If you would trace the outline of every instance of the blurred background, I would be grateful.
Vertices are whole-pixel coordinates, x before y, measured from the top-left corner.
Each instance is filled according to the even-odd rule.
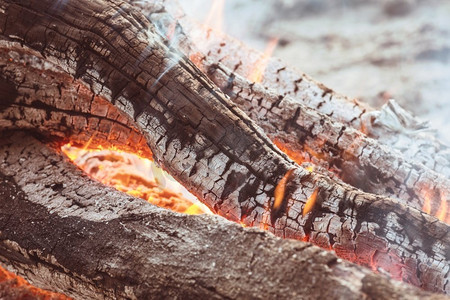
[[[336,91],[369,103],[377,108],[384,104],[389,98],[394,98],[405,108],[425,120],[429,120],[443,141],[450,145],[450,130],[446,130],[450,123],[450,0],[444,0],[187,0],[180,0],[185,12],[191,17],[203,23],[207,20],[213,27],[219,27],[229,34],[262,51],[266,48],[271,39],[278,38],[278,43],[273,54],[292,66],[308,74]],[[218,10],[222,12],[213,14],[213,20],[207,18],[212,10]]]

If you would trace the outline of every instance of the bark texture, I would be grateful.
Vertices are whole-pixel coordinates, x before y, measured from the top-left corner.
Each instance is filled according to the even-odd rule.
[[[221,47],[222,51],[208,51],[206,55],[199,51],[193,41],[197,40],[199,34],[187,35],[179,26],[171,38],[177,47],[183,50],[185,54],[195,58],[198,66],[229,96],[231,100],[262,128],[267,135],[294,160],[299,163],[306,161],[311,162],[331,170],[346,183],[371,193],[395,198],[421,210],[428,202],[431,208],[429,213],[435,215],[445,206],[450,206],[450,182],[445,174],[438,173],[389,146],[368,137],[360,131],[353,128],[351,124],[341,118],[335,118],[306,101],[300,101],[289,93],[283,92],[284,88],[281,84],[275,85],[268,85],[253,83],[239,75],[238,71],[242,64],[232,68],[227,67],[228,56],[239,59],[239,55],[228,55],[237,51],[233,46],[227,47],[226,43]],[[158,9],[156,3],[146,5],[150,20],[158,26],[165,36],[170,34],[166,31],[172,30],[177,21],[163,9]],[[383,112],[372,112],[372,114],[392,114],[392,118],[383,117],[390,120],[396,117],[412,118],[391,102]],[[348,100],[344,106],[339,101],[327,103],[335,106],[334,113],[352,115]],[[407,141],[403,146],[410,149],[420,148],[427,151],[420,140],[414,139],[417,143],[413,148]],[[208,30],[210,34],[202,38],[215,41],[220,39]],[[450,223],[450,209],[442,218]],[[304,92],[314,93],[314,86]],[[437,157],[435,164],[444,165]],[[255,57],[260,57],[256,53],[249,51]],[[201,38],[198,45],[203,45]],[[400,134],[400,139],[407,138]]]
[[[387,104],[381,111],[375,110],[368,105],[340,94],[305,74],[294,69],[277,59],[271,58],[264,69],[261,83],[264,88],[272,90],[282,96],[290,96],[296,103],[301,103],[320,112],[345,125],[360,131],[401,152],[404,157],[422,164],[448,178],[450,177],[450,148],[436,139],[434,135],[426,123],[416,119],[410,115],[402,112],[396,116]],[[147,7],[146,13],[152,14],[156,11],[160,14],[165,10],[175,17],[167,24],[179,23],[191,41],[195,40],[198,49],[214,63],[220,63],[233,72],[227,79],[232,82],[236,73],[247,79],[258,64],[261,64],[262,53],[248,47],[241,42],[225,34],[212,30],[208,30],[186,17],[180,10],[176,0],[159,0],[149,4],[142,4],[144,9]],[[206,60],[205,70],[208,70],[208,64]],[[139,1],[132,1],[138,5]],[[154,8],[164,8],[159,10]]]
[[[217,213],[231,220],[250,226],[261,226],[280,236],[308,240],[321,246],[334,249],[339,256],[390,274],[394,278],[403,280],[428,290],[449,293],[450,234],[447,225],[396,200],[364,193],[337,180],[303,169],[287,158],[265,135],[259,127],[240,110],[184,56],[171,48],[144,16],[122,1],[82,0],[61,2],[45,1],[35,2],[13,1],[0,1],[1,33],[4,39],[13,39],[37,51],[76,78],[85,81],[94,93],[104,97],[129,116],[146,138],[155,160]],[[274,189],[289,170],[293,176],[286,184],[286,192],[279,208],[272,210]],[[302,215],[305,204],[313,193],[317,193],[317,201],[311,213]]]
[[[132,151],[146,157],[151,157],[151,153],[142,134],[136,128],[132,121],[109,102],[91,92],[84,82],[77,80],[53,64],[45,60],[38,52],[22,47],[19,43],[13,42],[0,41],[0,91],[2,99],[0,101],[0,129],[7,130],[27,130],[42,134],[46,138],[57,138],[61,143],[70,142],[74,144],[88,144],[92,147],[99,145],[106,146],[111,145],[122,150]]]
[[[181,215],[155,206],[104,186],[89,179],[58,153],[28,135],[15,134],[8,136],[3,135],[0,141],[0,263],[26,277],[34,284],[64,293],[77,299],[99,298],[112,299],[194,298],[223,299],[291,299],[295,298],[310,299],[447,299],[442,295],[433,295],[373,273],[369,270],[341,260],[332,253],[300,241],[284,240],[257,229],[245,228],[217,216],[208,215],[196,216]]]

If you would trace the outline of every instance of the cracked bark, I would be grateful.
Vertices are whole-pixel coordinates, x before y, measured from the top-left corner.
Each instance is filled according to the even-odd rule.
[[[428,290],[449,293],[449,238],[448,226],[427,215],[396,200],[364,193],[334,179],[303,169],[290,160],[267,138],[259,127],[231,103],[189,60],[166,45],[154,28],[140,13],[121,1],[98,1],[70,1],[62,2],[44,1],[29,3],[21,1],[0,1],[3,39],[13,39],[35,50],[76,78],[85,82],[94,93],[108,100],[135,121],[136,127],[146,138],[155,160],[217,213],[235,221],[251,226],[262,226],[280,236],[308,240],[321,246],[334,249],[339,256],[390,273],[393,277],[422,287]],[[293,170],[281,210],[272,211],[273,193],[276,185],[288,170]],[[304,216],[300,215],[305,203],[314,190],[319,190],[317,203],[312,212]]]
[[[183,30],[184,27],[178,27],[176,36],[172,38],[187,56],[195,57],[198,67],[204,71],[212,81],[226,93],[234,103],[259,125],[270,138],[293,159],[299,163],[307,161],[331,170],[345,182],[364,191],[405,201],[409,205],[422,210],[425,202],[430,202],[432,215],[442,209],[442,199],[450,207],[450,182],[444,161],[439,155],[431,158],[433,151],[429,151],[430,141],[391,133],[382,133],[384,138],[374,140],[355,128],[360,128],[360,118],[368,118],[365,111],[373,113],[369,108],[365,108],[358,103],[337,95],[327,88],[307,77],[298,81],[295,89],[290,85],[293,81],[283,77],[269,65],[266,80],[261,84],[250,82],[240,75],[250,70],[252,59],[243,60],[242,56],[259,57],[258,53],[245,48],[240,52],[233,39],[226,37],[226,43],[211,31],[206,34],[190,33],[196,37],[191,39]],[[151,21],[159,25],[158,28],[171,30],[177,21],[166,11],[160,8],[161,3],[156,2],[142,6]],[[409,140],[401,146],[408,150],[419,149],[425,153],[401,153],[392,149],[400,147],[391,143],[391,135],[403,141]],[[206,45],[212,49],[204,56],[195,45]],[[170,11],[175,10],[173,0],[163,1]],[[179,18],[179,23],[191,28],[192,26],[186,18]],[[300,89],[297,85],[304,80],[310,83]],[[281,73],[293,74],[289,68],[283,67]],[[443,219],[450,223],[450,209]],[[423,157],[426,152],[426,157],[418,162],[412,158]],[[442,156],[447,150],[443,145],[440,149]],[[421,163],[432,165],[433,170]],[[444,173],[434,172],[435,167]],[[415,141],[415,147],[407,146]],[[425,142],[429,146],[422,147]],[[323,99],[317,104],[318,99]]]
[[[262,81],[262,87],[275,91],[283,97],[288,96],[296,103],[300,103],[312,108],[338,122],[342,123],[346,126],[359,130],[378,140],[382,143],[401,152],[403,156],[411,160],[424,165],[448,178],[450,177],[450,148],[435,138],[433,134],[423,133],[423,129],[427,126],[416,120],[411,122],[400,119],[401,126],[393,126],[380,116],[383,112],[377,111],[365,104],[338,93],[313,79],[306,74],[299,72],[279,60],[272,58],[268,62]],[[206,30],[188,18],[181,12],[176,0],[159,0],[149,4],[131,0],[129,1],[141,6],[147,14],[152,14],[156,11],[159,17],[167,12],[172,16],[176,16],[176,21],[169,15],[168,23],[178,22],[190,37],[188,41],[196,40],[196,47],[191,47],[192,53],[196,54],[199,48],[207,55],[209,62],[202,60],[206,64],[210,62],[219,63],[233,72],[228,76],[224,82],[233,81],[235,74],[247,78],[261,57],[261,53],[248,47],[230,36],[210,30]],[[205,65],[205,71],[209,68]]]
[[[19,43],[0,41],[0,93],[2,93],[2,100],[0,104],[0,127],[4,130],[27,130],[39,133],[51,140],[57,138],[59,142],[84,145],[88,143],[93,147],[99,145],[106,146],[110,145],[122,150],[135,152],[145,157],[152,157],[144,138],[135,127],[132,121],[109,102],[102,98],[97,96],[81,80],[75,80],[56,66],[44,60],[38,52],[21,47]]]
[[[219,217],[210,215],[188,216],[162,209],[91,180],[59,153],[28,135],[18,133],[3,135],[0,144],[0,262],[41,287],[65,293],[77,299],[100,298],[110,299],[191,298],[226,299],[246,298],[261,299],[269,298],[290,299],[299,297],[311,299],[331,298],[336,299],[447,299],[442,295],[430,294],[342,260],[330,252],[300,241],[284,240],[257,229],[245,228]]]

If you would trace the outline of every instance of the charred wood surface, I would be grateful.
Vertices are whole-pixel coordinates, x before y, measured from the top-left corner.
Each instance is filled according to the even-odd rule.
[[[450,178],[450,148],[438,140],[433,133],[429,125],[415,118],[401,109],[393,109],[389,104],[377,111],[367,105],[338,93],[307,75],[294,69],[277,59],[270,58],[264,70],[261,83],[266,89],[270,89],[283,96],[290,96],[296,103],[301,103],[322,113],[329,116],[336,121],[360,131],[399,151],[406,157]],[[173,25],[178,22],[188,35],[196,41],[197,48],[207,55],[210,61],[221,64],[234,72],[226,80],[232,82],[236,73],[247,79],[261,61],[263,54],[245,45],[241,42],[221,32],[216,32],[212,29],[207,30],[184,15],[180,10],[177,0],[161,0],[142,6],[150,14],[157,11],[160,15],[165,8],[172,16],[176,16],[176,20],[166,21]],[[138,5],[142,5],[142,2],[130,0]],[[204,71],[208,70],[207,64]]]
[[[195,38],[187,37],[179,25],[186,24],[189,29],[191,23],[180,17],[180,24],[163,8],[174,11],[173,1],[159,1],[143,6],[152,21],[160,28],[172,30],[177,23],[173,38],[174,43],[197,60],[197,63],[222,90],[228,93],[232,100],[263,128],[270,138],[276,142],[278,146],[288,151],[291,157],[297,161],[312,161],[334,171],[346,182],[365,191],[404,200],[420,210],[427,201],[431,207],[430,212],[435,216],[448,205],[449,182],[446,176],[434,172],[404,155],[367,137],[359,131],[348,127],[347,123],[336,122],[331,116],[321,115],[289,96],[289,93],[280,94],[280,86],[268,86],[274,90],[268,91],[266,86],[249,82],[240,76],[238,70],[243,64],[234,65],[233,70],[226,67],[230,52],[236,51],[235,41],[228,37],[222,36],[225,40],[218,51],[208,51],[206,56],[201,53],[193,42],[201,38],[197,45],[203,45],[202,38],[213,42],[221,39],[210,29],[205,36],[198,33],[198,28],[193,29]],[[394,104],[390,103],[382,112],[371,112],[371,114],[395,114],[401,119],[407,113],[403,111]],[[427,160],[430,164],[429,156],[434,151],[428,152],[429,145],[424,145],[417,137],[413,140],[417,143],[412,149],[420,148],[429,154]],[[440,163],[435,163],[434,169],[446,164],[440,158],[434,157]],[[449,222],[450,212],[440,217]],[[258,57],[257,53],[249,50],[253,57]],[[336,102],[336,111],[341,108]],[[266,75],[277,74],[280,72],[273,72]],[[400,139],[408,138],[400,134]],[[343,109],[351,114],[349,108]],[[227,47],[227,42],[231,42],[231,46]],[[278,85],[282,85],[284,81],[279,81]],[[324,126],[312,126],[324,123]],[[408,148],[408,142],[402,145]],[[161,2],[166,5],[161,9]],[[230,55],[235,59],[238,55]],[[309,92],[314,92],[313,86]]]
[[[321,246],[334,249],[339,256],[390,274],[395,278],[420,286],[428,290],[449,293],[450,234],[447,225],[396,200],[364,193],[341,182],[301,168],[285,156],[265,135],[260,128],[241,111],[185,57],[167,45],[171,44],[162,38],[144,16],[122,1],[47,1],[34,2],[12,1],[0,1],[1,34],[7,39],[12,39],[32,48],[76,78],[85,81],[96,95],[102,96],[128,115],[145,136],[152,152],[154,159],[217,213],[237,222],[250,226],[262,226],[279,236],[308,240]],[[288,171],[290,175],[281,199],[281,206],[273,209],[275,188]],[[317,194],[316,204],[310,213],[302,215],[305,204],[312,194]]]
[[[0,130],[27,130],[39,133],[48,138],[56,138],[60,141],[84,145],[88,143],[90,147],[111,145],[118,149],[132,151],[146,157],[150,157],[151,153],[142,134],[136,128],[132,121],[109,102],[93,93],[84,82],[77,80],[49,62],[44,60],[39,53],[28,48],[23,48],[19,43],[0,41],[0,90],[1,94],[0,107]]]
[[[293,159],[299,163],[306,161],[311,162],[331,170],[346,183],[370,193],[392,197],[405,201],[409,205],[421,209],[428,202],[433,216],[445,206],[450,206],[450,181],[446,175],[433,171],[446,163],[437,157],[432,159],[440,162],[431,169],[395,149],[391,144],[387,145],[368,137],[362,132],[351,127],[349,123],[341,118],[333,118],[331,114],[316,108],[307,101],[301,102],[289,93],[283,92],[283,80],[277,85],[266,85],[251,82],[239,75],[240,64],[232,69],[227,67],[228,57],[239,58],[239,55],[228,55],[229,51],[238,52],[234,46],[221,45],[222,51],[212,51],[202,54],[195,43],[199,36],[214,41],[220,39],[212,31],[208,31],[208,35],[195,34],[195,38],[186,35],[182,27],[177,27],[172,39],[176,45],[193,58],[196,63],[234,102],[242,110],[260,126],[271,139]],[[145,5],[149,19],[158,26],[164,35],[169,35],[163,29],[172,30],[177,21],[156,3]],[[352,115],[352,110],[348,107],[349,101],[344,106],[339,101],[327,103],[335,105],[335,113]],[[417,144],[411,149],[420,148],[428,152],[428,145],[424,146],[420,139],[414,139]],[[406,114],[391,102],[385,112],[394,110],[399,114]],[[303,89],[305,93],[316,94],[315,87],[326,88],[316,82],[309,90]],[[441,218],[450,222],[450,210]],[[168,10],[173,6],[173,1],[168,1]],[[259,55],[249,50],[253,57]],[[351,103],[357,109],[358,103]],[[202,46],[202,38],[197,44]],[[409,144],[406,142],[403,146],[407,148]],[[280,72],[267,73],[276,75]]]
[[[255,121],[280,148],[285,149],[291,158],[299,162],[306,161],[315,163],[331,170],[345,182],[366,192],[395,198],[408,205],[421,210],[428,201],[434,214],[442,208],[444,202],[446,206],[450,206],[450,181],[444,176],[411,159],[407,159],[399,152],[369,137],[357,130],[335,121],[331,118],[294,100],[288,96],[283,97],[264,89],[260,85],[252,83],[241,77],[234,74],[232,88],[229,84],[228,78],[232,75],[231,71],[219,67],[214,71],[214,75],[210,75],[216,84],[224,89],[233,101]],[[450,221],[450,211],[447,211],[443,219]]]
[[[216,216],[188,216],[158,208],[144,201],[106,187],[90,179],[53,149],[24,134],[2,135],[0,146],[0,263],[28,279],[35,285],[67,294],[77,299],[100,298],[115,299],[192,298],[225,299],[265,299],[269,298],[286,299],[300,298],[305,299],[448,299],[444,296],[433,295],[383,276],[374,274],[369,270],[341,260],[332,253],[300,241],[284,240],[257,229],[245,228]]]

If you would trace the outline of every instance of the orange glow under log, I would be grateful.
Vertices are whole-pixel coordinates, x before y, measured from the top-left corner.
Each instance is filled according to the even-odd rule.
[[[307,160],[304,154],[296,151],[293,151],[287,147],[285,145],[283,142],[277,139],[274,139],[273,142],[276,146],[290,158],[300,165]]]
[[[429,189],[425,189],[423,196],[425,200],[422,207],[422,211],[428,214],[433,215],[443,222],[450,224],[450,217],[445,219],[448,211],[448,207],[447,200],[446,196],[441,195],[441,201],[440,206],[438,210],[432,213],[432,193]],[[300,165],[310,172],[314,172],[314,165],[307,166],[301,165],[304,163],[310,161],[304,153],[293,151],[287,147],[282,141],[276,139],[273,141],[276,146],[298,164]],[[320,160],[324,160],[324,156],[314,151],[309,147],[305,145],[305,152],[314,157]],[[329,171],[334,172],[330,168]]]
[[[182,213],[193,214],[212,213],[205,205],[200,202],[169,175],[159,168],[150,160],[135,154],[115,149],[89,149],[89,142],[83,148],[74,147],[69,143],[61,147],[63,153],[75,164],[91,177],[96,180],[106,185],[131,195],[145,200],[153,204]]]
[[[17,299],[29,299],[52,300],[68,300],[73,298],[68,297],[64,295],[52,292],[37,288],[29,284],[25,279],[10,272],[0,266],[0,283],[2,286],[10,289],[11,294],[17,297]]]

